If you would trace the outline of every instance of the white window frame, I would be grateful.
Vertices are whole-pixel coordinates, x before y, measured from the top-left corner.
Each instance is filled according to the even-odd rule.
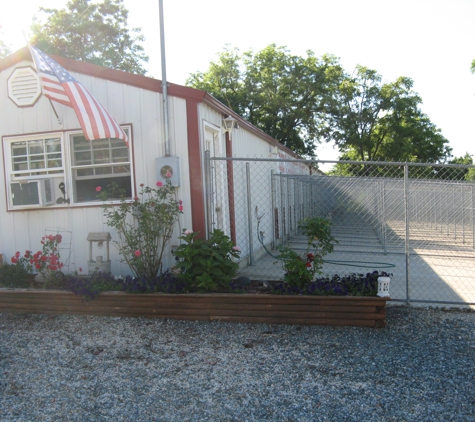
[[[5,172],[5,183],[8,211],[55,208],[67,206],[78,207],[103,204],[101,200],[95,198],[96,194],[95,187],[90,199],[82,201],[76,200],[74,172],[81,166],[75,166],[73,162],[74,157],[73,138],[83,133],[79,131],[65,131],[63,132],[52,132],[15,136],[4,136],[3,141],[3,156]],[[12,149],[14,143],[39,141],[58,138],[61,149],[61,165],[58,167],[31,169],[31,156],[39,157],[41,153],[31,153],[29,150],[19,158],[25,158],[24,162],[29,168],[18,170],[14,169]],[[122,166],[129,166],[130,172],[124,173],[125,177],[130,177],[130,198],[135,197],[135,186],[132,147],[132,131],[130,125],[121,126],[128,134],[129,139],[128,154],[128,161],[119,163],[105,163],[97,165],[89,165],[90,168]],[[20,191],[25,185],[30,190],[38,191],[38,199],[36,204],[15,204],[13,190]],[[49,154],[55,154],[55,151],[49,153],[43,150],[45,167],[47,167]],[[59,183],[64,183],[65,195],[59,189]],[[57,198],[69,199],[69,201],[56,202]],[[101,177],[91,177],[90,180],[99,180]],[[114,176],[105,176],[101,179],[114,178]],[[53,190],[51,199],[50,185]],[[86,141],[93,143],[102,141]],[[38,188],[34,187],[31,183],[36,184]],[[107,186],[100,186],[106,189]],[[120,202],[118,197],[116,202]]]

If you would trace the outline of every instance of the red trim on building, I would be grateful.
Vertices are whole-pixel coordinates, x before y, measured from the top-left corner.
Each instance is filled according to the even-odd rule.
[[[192,214],[192,228],[194,232],[199,232],[199,238],[206,238],[207,233],[206,226],[205,209],[204,194],[205,190],[203,184],[203,172],[201,162],[198,109],[199,103],[191,100],[186,100],[187,126],[188,150],[188,159],[190,183],[190,190]]]

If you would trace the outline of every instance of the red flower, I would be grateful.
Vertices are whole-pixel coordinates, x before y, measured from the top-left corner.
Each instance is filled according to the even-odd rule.
[[[308,268],[311,267],[311,262],[307,262],[306,265]]]
[[[102,188],[100,187],[102,186],[97,186],[96,188],[96,192],[100,192]]]
[[[178,205],[178,209],[181,213],[183,210],[183,205]]]
[[[134,252],[135,256],[139,257],[141,255],[141,251],[139,250],[137,250]]]
[[[164,184],[160,181],[157,181],[156,184],[157,187],[162,187],[163,185]]]

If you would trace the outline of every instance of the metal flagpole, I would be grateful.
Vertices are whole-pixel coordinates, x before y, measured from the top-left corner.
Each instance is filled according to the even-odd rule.
[[[50,104],[53,109],[55,115],[62,130],[63,126],[62,121],[59,117],[57,111],[56,111],[51,99],[49,99]]]
[[[159,0],[160,29],[161,56],[162,83],[163,105],[164,126],[165,136],[165,156],[168,157],[170,156],[170,147],[169,128],[168,105],[168,96],[167,83],[166,70],[165,49],[164,30],[163,7],[163,0]]]

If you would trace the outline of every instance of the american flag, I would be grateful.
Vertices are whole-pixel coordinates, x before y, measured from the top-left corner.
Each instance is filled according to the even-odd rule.
[[[47,55],[35,47],[29,46],[36,69],[42,83],[43,92],[46,97],[74,109],[86,139],[92,141],[92,140],[108,138],[123,139],[128,146],[128,137],[124,131],[115,120],[87,90],[59,64]]]

